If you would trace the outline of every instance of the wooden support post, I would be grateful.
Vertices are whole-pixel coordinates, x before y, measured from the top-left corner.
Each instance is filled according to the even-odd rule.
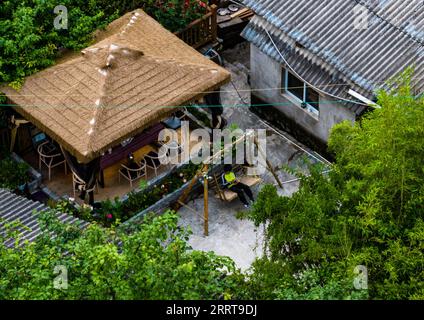
[[[11,136],[10,149],[10,153],[12,153],[14,148],[17,134],[18,127],[16,125],[11,131]]]
[[[15,146],[16,138],[19,126],[22,124],[26,124],[30,122],[26,120],[16,120],[14,116],[13,115],[12,120],[11,120],[14,126],[12,130],[11,131],[11,139],[10,148],[10,152],[13,152],[14,146]]]
[[[271,172],[278,184],[281,189],[283,188],[283,185],[275,171],[272,166],[272,165],[264,153],[262,149],[261,149],[257,140],[257,139],[256,135],[254,138],[254,142],[257,147],[259,152],[261,155],[266,161],[267,166],[270,172]]]
[[[217,29],[218,31],[217,22],[217,14],[218,6],[214,4],[210,6],[212,13],[210,25],[211,29],[211,41],[215,42],[217,39]]]
[[[208,167],[207,163],[204,167],[204,235],[207,236],[208,236],[209,232],[208,227],[209,221],[208,202]]]

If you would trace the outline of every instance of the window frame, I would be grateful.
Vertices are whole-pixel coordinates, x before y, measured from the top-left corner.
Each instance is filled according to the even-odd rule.
[[[319,106],[320,102],[321,101],[317,101],[318,105],[318,109],[314,106],[306,102],[306,101],[308,86],[307,84],[297,77],[286,68],[283,65],[282,70],[285,73],[282,77],[283,83],[282,90],[282,94],[284,95],[288,95],[293,99],[301,103],[301,107],[304,110],[318,117],[320,114]],[[301,99],[291,92],[290,93],[288,85],[289,81],[289,74],[294,77],[295,77],[303,83],[303,99]],[[308,89],[316,92],[319,97],[319,93],[311,88]],[[305,109],[302,105],[305,104]]]

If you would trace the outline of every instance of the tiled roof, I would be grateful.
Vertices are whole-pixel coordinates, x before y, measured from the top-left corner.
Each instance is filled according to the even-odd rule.
[[[227,71],[205,57],[179,39],[142,11],[137,10],[122,17],[111,24],[114,34],[82,51],[82,56],[47,69],[27,78],[23,88],[18,92],[9,87],[2,89],[21,114],[55,139],[81,161],[87,162],[123,140],[140,132],[154,121],[157,121],[175,111],[176,107],[186,104],[229,81],[230,75]]]
[[[32,242],[39,236],[41,232],[38,222],[39,213],[48,210],[48,207],[41,203],[32,201],[0,188],[0,234],[3,238],[5,234],[4,224],[18,221],[22,225],[21,232],[20,244],[27,240]],[[61,222],[71,224],[75,224],[82,228],[88,227],[88,222],[82,221],[70,215],[62,213],[57,213],[56,215]],[[15,239],[11,238],[6,240],[4,244],[9,247],[14,246]]]
[[[254,10],[257,15],[243,32],[243,36],[258,46],[264,52],[279,60],[281,60],[263,28],[266,27],[281,51],[287,54],[289,60],[301,67],[302,60],[311,62],[322,69],[327,75],[322,78],[333,77],[332,83],[347,84],[372,99],[374,89],[383,88],[386,81],[402,72],[407,66],[414,66],[413,87],[416,93],[424,93],[424,2],[415,0],[408,1],[392,0],[381,1],[349,0],[325,0],[321,1],[311,0],[244,0],[245,4]],[[368,10],[368,27],[364,29],[355,28],[356,17],[354,8],[359,5],[364,5]],[[305,78],[311,82],[319,80],[324,73],[319,74],[313,70],[304,70]],[[343,96],[348,87],[329,87],[326,91]]]

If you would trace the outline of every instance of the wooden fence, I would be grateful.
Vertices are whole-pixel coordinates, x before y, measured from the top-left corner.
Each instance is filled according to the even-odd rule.
[[[210,42],[216,41],[217,37],[217,5],[213,5],[208,8],[208,13],[199,19],[196,20],[191,23],[184,29],[180,31],[175,33],[177,36],[189,45],[196,49]]]

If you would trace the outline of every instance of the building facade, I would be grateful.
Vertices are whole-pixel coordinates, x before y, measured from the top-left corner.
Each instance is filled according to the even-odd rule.
[[[245,5],[249,7],[255,12],[255,16],[243,31],[242,36],[250,42],[251,63],[250,78],[252,90],[252,109],[266,119],[277,123],[302,141],[325,146],[333,126],[345,120],[353,122],[369,109],[367,101],[375,101],[377,90],[391,88],[387,81],[400,74],[409,67],[413,67],[412,84],[414,92],[418,94],[424,92],[424,11],[423,3],[419,1],[404,2],[395,0],[381,1],[333,0],[320,1],[300,0],[296,1],[284,0],[244,0]],[[352,96],[351,91],[355,92],[365,99]]]

